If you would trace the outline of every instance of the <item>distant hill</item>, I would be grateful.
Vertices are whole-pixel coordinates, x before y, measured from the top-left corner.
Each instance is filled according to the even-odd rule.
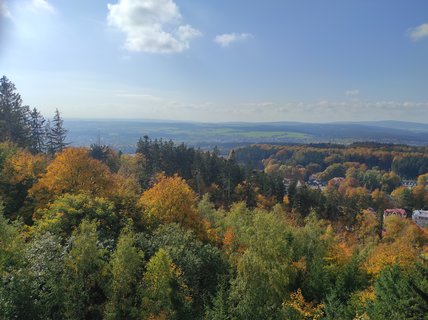
[[[358,141],[367,141],[415,145],[428,145],[428,124],[396,121],[350,122],[319,123],[283,122],[257,123],[236,122],[232,123],[208,123],[143,120],[77,120],[67,119],[64,124],[69,131],[68,137],[73,145],[82,146],[87,146],[97,141],[99,136],[103,144],[107,144],[128,153],[134,152],[137,140],[145,134],[153,138],[172,140],[179,143],[183,142],[189,145],[204,148],[212,148],[216,145],[226,150],[237,146],[255,143],[286,144],[293,143],[315,143],[326,142],[347,144]]]

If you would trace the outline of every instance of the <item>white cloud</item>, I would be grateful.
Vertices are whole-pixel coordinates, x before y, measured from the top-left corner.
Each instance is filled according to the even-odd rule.
[[[345,95],[347,96],[354,97],[359,95],[360,93],[359,89],[351,89],[353,90],[349,90],[345,91]]]
[[[31,3],[32,8],[43,11],[45,11],[52,14],[55,13],[55,8],[46,0],[32,0]]]
[[[414,28],[409,29],[409,35],[412,40],[417,41],[423,38],[428,37],[428,23],[424,23],[426,24],[423,24]]]
[[[247,33],[243,33],[239,34],[240,33],[231,33],[227,34],[224,34],[218,35],[214,38],[214,42],[218,44],[223,47],[227,47],[234,42],[243,41],[253,37],[251,34]]]
[[[108,4],[108,12],[107,20],[109,25],[117,28],[126,34],[125,48],[130,51],[154,53],[179,53],[189,48],[190,44],[190,40],[201,35],[200,31],[194,28],[189,25],[181,24],[182,18],[178,7],[173,0],[120,0],[115,4]]]
[[[11,12],[10,12],[6,3],[4,0],[0,0],[0,16],[2,16],[8,18],[12,18]]]

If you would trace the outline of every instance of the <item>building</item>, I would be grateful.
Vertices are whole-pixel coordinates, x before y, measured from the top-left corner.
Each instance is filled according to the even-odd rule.
[[[319,189],[323,190],[326,184],[327,183],[321,182],[323,181],[318,180],[315,174],[312,174],[309,178],[307,184],[311,189]]]
[[[402,180],[401,183],[401,185],[408,188],[412,188],[416,186],[417,185],[417,181],[415,180]]]
[[[384,211],[383,215],[384,219],[389,216],[399,216],[403,218],[406,218],[407,216],[407,212],[403,209],[398,208],[394,208],[392,209],[388,209],[384,210]]]
[[[418,226],[423,227],[427,227],[428,225],[428,211],[426,210],[414,210],[412,214],[412,219]]]

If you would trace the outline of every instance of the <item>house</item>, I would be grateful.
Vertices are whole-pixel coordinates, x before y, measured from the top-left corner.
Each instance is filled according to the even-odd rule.
[[[415,180],[402,180],[401,183],[401,185],[408,188],[412,188],[416,186],[417,185],[417,181]]]
[[[325,184],[318,180],[310,180],[312,181],[308,181],[307,186],[308,184],[309,188],[314,189],[320,189],[322,190],[325,185]]]
[[[426,210],[414,210],[412,214],[412,219],[418,226],[423,227],[427,227],[428,225],[428,211]]]
[[[403,209],[398,208],[394,208],[392,209],[388,209],[384,210],[384,211],[383,215],[384,219],[389,216],[399,216],[403,218],[406,218],[407,216],[407,212]]]

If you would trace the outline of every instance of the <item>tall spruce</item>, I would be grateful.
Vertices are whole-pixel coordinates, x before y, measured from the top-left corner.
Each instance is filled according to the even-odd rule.
[[[16,86],[4,75],[0,80],[0,141],[12,141],[20,146],[25,147],[29,145],[29,141],[28,139],[30,130],[29,125],[29,106],[22,106],[22,100],[20,94],[16,92]]]
[[[45,143],[45,152],[52,155],[55,154],[54,145],[53,135],[51,134],[52,130],[51,120],[49,119],[48,118],[44,127]]]
[[[66,138],[67,130],[63,126],[63,120],[60,115],[59,109],[56,109],[54,117],[50,123],[49,120],[46,127],[48,144],[47,150],[49,154],[54,154],[63,150],[63,149],[69,144],[65,142]]]
[[[46,121],[40,112],[34,107],[30,114],[30,129],[31,127],[30,138],[31,144],[30,148],[33,153],[40,153],[44,151],[46,146],[45,123]]]

